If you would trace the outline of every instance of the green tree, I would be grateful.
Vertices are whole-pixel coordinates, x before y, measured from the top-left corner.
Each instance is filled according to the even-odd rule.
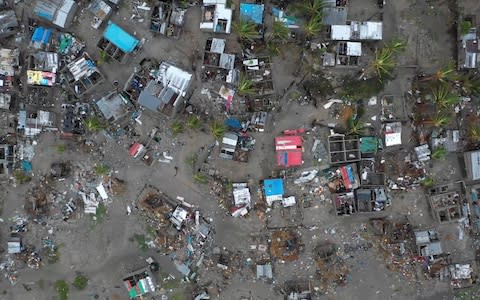
[[[57,280],[54,285],[55,288],[59,296],[60,300],[68,300],[69,285],[68,284],[65,280]]]
[[[311,18],[310,18],[304,26],[303,30],[304,28],[305,37],[310,38],[311,38],[319,34],[322,28],[322,19],[320,18],[321,17],[315,16]]]
[[[56,146],[56,149],[57,153],[61,153],[60,154],[65,152],[66,148],[67,147],[63,144],[60,144]]]
[[[81,275],[77,275],[74,280],[72,285],[79,290],[83,290],[87,287],[88,283],[88,278],[85,276]]]
[[[198,182],[202,184],[204,184],[208,183],[208,179],[207,178],[204,174],[200,173],[196,173],[193,175],[193,179]]]
[[[472,24],[472,22],[467,20],[464,20],[459,24],[460,28],[460,33],[461,35],[465,35],[468,34],[473,27]]]
[[[370,69],[374,71],[381,81],[382,80],[391,76],[394,69],[396,65],[394,55],[394,51],[390,48],[384,47],[386,48],[377,49],[375,54],[375,58],[370,65]]]
[[[238,35],[241,40],[253,42],[258,36],[258,32],[256,24],[249,20],[245,19],[242,18],[237,22],[233,24],[233,29]]]
[[[237,93],[241,96],[251,95],[256,93],[256,91],[253,85],[253,81],[247,77],[244,73],[241,73],[240,75]]]
[[[427,81],[442,82],[446,82],[456,80],[458,79],[458,75],[456,71],[455,64],[454,62],[449,62],[447,65],[433,73],[431,76],[426,77],[421,81]]]
[[[214,121],[210,126],[210,131],[212,135],[216,140],[220,140],[222,138],[226,131],[227,130],[224,124],[220,122],[216,121]]]
[[[364,123],[358,120],[358,118],[349,117],[347,120],[347,135],[363,135],[366,127]]]
[[[182,123],[179,121],[177,120],[173,122],[171,126],[172,132],[173,135],[175,136],[180,133],[184,132],[184,127]]]
[[[469,134],[470,141],[471,140],[476,143],[480,142],[480,126],[478,125],[472,125],[474,126],[470,127]]]
[[[434,178],[433,177],[428,176],[422,181],[422,185],[427,188],[430,187],[434,186],[436,182]]]
[[[480,95],[480,78],[474,74],[470,73],[468,73],[460,77],[459,81],[461,82],[462,89],[465,94],[470,96],[473,95],[477,96]]]
[[[99,65],[105,63],[109,63],[111,59],[111,58],[106,51],[102,50],[99,51],[100,58],[98,62]]]
[[[309,19],[314,17],[318,17],[322,18],[323,16],[323,9],[326,5],[324,1],[322,0],[299,0],[294,6],[294,10],[298,11],[301,15],[306,17]]]
[[[445,147],[439,147],[433,151],[431,155],[431,158],[435,160],[439,160],[444,159],[447,154],[447,151]]]
[[[429,122],[425,122],[431,124],[435,127],[442,127],[446,125],[451,121],[451,117],[450,115],[443,112],[438,112]]]
[[[189,129],[195,130],[200,128],[201,124],[200,119],[199,117],[195,115],[190,115],[187,120],[186,125]]]
[[[269,50],[271,56],[278,56],[281,52],[281,50],[278,44],[274,42],[270,41],[266,44],[268,50]]]
[[[99,164],[95,165],[95,170],[96,174],[100,176],[104,176],[108,174],[110,170],[109,166],[105,164]]]
[[[270,36],[270,40],[275,40],[284,41],[288,40],[290,32],[289,29],[283,22],[279,21],[274,21],[272,27],[272,31]]]
[[[24,171],[20,170],[15,170],[13,174],[15,179],[17,183],[22,184],[29,182],[31,179],[31,177],[27,175]]]
[[[395,53],[397,53],[405,51],[407,44],[406,42],[398,38],[393,38],[385,47],[390,49]]]
[[[439,83],[432,88],[432,94],[433,98],[439,109],[443,109],[450,108],[455,105],[459,103],[460,99],[458,95],[454,94],[450,85],[442,82]]]
[[[94,132],[98,131],[106,127],[105,126],[105,125],[98,117],[94,116],[88,116],[84,121],[84,125],[87,130],[87,131]]]

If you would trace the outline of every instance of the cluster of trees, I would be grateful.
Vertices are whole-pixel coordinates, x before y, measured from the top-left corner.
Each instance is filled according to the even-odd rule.
[[[171,124],[171,128],[173,135],[176,135],[184,132],[186,128],[193,130],[197,130],[202,127],[202,123],[200,117],[196,115],[192,115],[184,122],[176,120]],[[221,139],[227,130],[226,126],[221,122],[215,121],[210,124],[209,128],[212,136],[217,140]]]
[[[291,9],[292,12],[306,19],[306,21],[303,27],[303,33],[306,39],[309,39],[319,34],[322,28],[323,9],[326,5],[324,0],[301,0],[292,4]],[[290,30],[282,21],[274,21],[270,32],[265,38],[268,47],[273,54],[278,54],[280,51],[278,44],[286,42],[290,35]],[[252,42],[259,37],[258,29],[256,24],[250,20],[243,18],[233,24],[233,29],[239,37],[241,41]]]

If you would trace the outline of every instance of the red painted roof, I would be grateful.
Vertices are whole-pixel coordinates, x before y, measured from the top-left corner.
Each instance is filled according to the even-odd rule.
[[[290,135],[286,135],[284,136],[280,136],[275,138],[275,142],[277,161],[278,166],[287,167],[301,166],[303,164],[302,155],[302,139],[300,136]]]
[[[130,156],[135,156],[142,146],[143,145],[139,143],[135,143],[130,147],[129,152]]]
[[[290,150],[301,149],[302,147],[302,138],[299,136],[295,136],[291,135],[293,136],[280,136],[275,138],[275,143],[276,149],[277,151],[282,150]]]
[[[301,166],[303,162],[302,157],[302,152],[300,151],[278,151],[277,154],[277,160],[278,166],[287,167]]]

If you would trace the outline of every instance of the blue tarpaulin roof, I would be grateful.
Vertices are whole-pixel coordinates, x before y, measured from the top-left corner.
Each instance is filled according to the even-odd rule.
[[[265,195],[266,196],[283,195],[284,193],[283,179],[266,179],[265,181],[264,179],[264,184],[263,188]]]
[[[251,21],[255,23],[256,24],[263,24],[263,19],[264,5],[262,4],[240,3],[240,17]]]
[[[230,118],[225,121],[225,125],[232,128],[236,129],[240,129],[242,128],[241,123],[238,119],[232,118]]]
[[[103,35],[105,39],[106,39],[112,43],[121,50],[126,53],[129,53],[133,51],[139,43],[139,41],[120,27],[114,23],[109,22],[107,27]]]
[[[22,160],[21,165],[23,170],[28,173],[32,171],[32,166],[31,162],[24,160]]]
[[[34,42],[40,42],[46,44],[48,44],[49,43],[52,32],[52,29],[47,29],[43,27],[37,27],[35,29],[31,40]]]

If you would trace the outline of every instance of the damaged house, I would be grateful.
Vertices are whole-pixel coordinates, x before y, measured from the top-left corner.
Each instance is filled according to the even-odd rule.
[[[33,9],[33,13],[41,20],[47,21],[56,26],[62,29],[68,28],[71,24],[78,8],[77,3],[73,0],[37,0]]]
[[[87,8],[89,12],[93,15],[93,19],[91,23],[92,28],[97,29],[99,29],[102,24],[109,18],[112,12],[112,7],[102,0],[94,0],[92,1],[91,1]]]
[[[32,113],[28,113],[24,110],[20,110],[18,114],[18,119],[17,130],[21,133],[28,137],[32,137],[38,135],[44,130],[56,131],[58,129],[54,127],[54,122],[53,113],[46,111],[40,110]]]
[[[159,67],[154,73],[153,79],[149,81],[141,92],[138,99],[139,104],[148,109],[155,112],[161,112],[167,115],[171,115],[182,109],[192,81],[192,74],[185,71],[167,62],[162,62]]]
[[[331,164],[343,164],[348,163],[355,162],[359,161],[361,157],[360,148],[360,141],[358,136],[348,136],[339,134],[335,134],[328,137],[328,143],[329,159]]]
[[[463,17],[458,23],[458,35],[459,37],[457,54],[458,52],[457,64],[459,69],[475,69],[479,67],[480,63],[480,47],[477,30],[476,17],[472,15],[468,15]],[[467,28],[470,27],[467,31],[462,28],[463,27]]]
[[[457,183],[453,183],[432,187],[428,189],[428,197],[432,213],[436,221],[440,223],[447,223],[459,221],[464,215],[464,208],[467,204],[464,198],[464,186],[462,181]]]
[[[70,88],[76,97],[80,96],[93,90],[97,86],[104,81],[104,77],[100,71],[95,64],[95,63],[85,51],[82,56],[68,64],[66,68],[63,73],[65,77],[67,83]]]
[[[14,10],[3,10],[5,11],[0,11],[0,38],[5,38],[10,36],[14,34],[18,31],[19,27],[19,25],[17,17]]]
[[[147,268],[143,268],[145,269],[138,270],[126,276],[123,280],[124,285],[127,290],[129,299],[143,299],[148,295],[154,293],[156,289],[156,284],[155,279],[151,273]]]
[[[229,132],[223,135],[222,142],[219,157],[225,159],[230,159],[230,160],[234,158],[238,143],[239,138],[237,134],[230,132]]]
[[[201,8],[202,14],[202,18],[200,22],[200,30],[205,31],[219,33],[224,33],[229,34],[231,30],[233,12],[231,8],[227,7],[228,0],[204,0]]]
[[[264,4],[260,1],[253,0],[249,0],[240,3],[240,19],[248,21],[254,23],[256,26],[257,36],[254,38],[261,39],[264,37],[264,8],[265,10]]]
[[[114,123],[121,123],[123,120],[128,119],[129,114],[133,106],[129,99],[121,93],[111,92],[98,100],[94,101],[97,107],[107,121]]]
[[[14,81],[14,76],[18,74],[19,61],[19,57],[20,51],[17,49],[0,49],[0,92],[8,92],[13,89]]]
[[[96,46],[106,55],[116,61],[121,63],[125,63],[130,55],[139,47],[140,41],[113,22],[109,21],[107,27],[104,32],[102,37]]]
[[[39,51],[35,53],[28,56],[27,61],[27,84],[35,86],[42,86],[51,87],[55,85],[56,81],[57,73],[59,69],[59,59],[57,53],[53,52]]]
[[[382,40],[383,24],[382,22],[366,21],[367,22],[351,21],[343,25],[332,25],[330,28],[330,36],[331,40],[338,41],[377,41]]]
[[[233,183],[233,204],[230,210],[231,214],[235,217],[242,216],[246,215],[251,208],[251,196],[249,188],[247,183]]]
[[[8,176],[11,175],[14,169],[16,161],[16,147],[15,145],[5,144],[1,144],[0,147],[0,176],[4,175]]]
[[[235,55],[231,54],[224,53],[225,50],[226,40],[222,39],[214,38],[209,38],[206,42],[205,50],[204,54],[202,70],[202,74],[205,80],[219,80],[224,81],[231,84],[234,84],[239,76],[238,71],[234,69],[235,67]]]
[[[181,8],[175,5],[175,3],[168,3],[163,1],[161,2],[157,2],[153,7],[151,11],[150,22],[150,31],[155,34],[159,34],[163,35],[167,37],[179,38],[183,27],[185,22],[186,9]]]
[[[270,57],[260,57],[248,59],[243,61],[244,71],[248,79],[252,81],[252,87],[255,91],[257,95],[261,97],[271,95],[275,93],[273,82],[273,76],[271,68],[271,62]]]

